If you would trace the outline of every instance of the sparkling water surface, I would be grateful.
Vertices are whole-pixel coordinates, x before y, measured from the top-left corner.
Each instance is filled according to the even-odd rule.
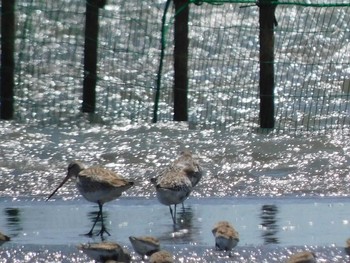
[[[128,239],[129,235],[153,235],[159,238],[163,247],[174,254],[177,262],[284,262],[292,252],[307,249],[315,251],[320,262],[347,262],[349,258],[344,251],[345,241],[350,236],[349,213],[349,139],[345,130],[328,134],[277,134],[246,131],[227,131],[190,129],[186,123],[168,123],[116,126],[108,126],[85,124],[57,127],[42,127],[2,122],[1,127],[1,182],[0,228],[13,239],[0,248],[0,262],[89,262],[89,258],[75,248],[79,243],[100,242],[99,237],[89,238],[82,235],[89,230],[97,211],[97,206],[84,200],[75,188],[74,182],[68,183],[57,192],[53,200],[45,201],[47,197],[66,175],[67,165],[72,160],[80,160],[88,166],[101,165],[119,173],[135,182],[135,186],[127,191],[120,199],[106,204],[105,209],[107,226],[112,235],[106,239],[118,242],[130,251],[135,262],[141,260],[134,252]],[[178,208],[179,227],[173,228],[168,208],[158,203],[149,179],[176,157],[184,149],[191,149],[199,158],[205,174],[185,204],[185,210]],[[215,250],[211,229],[218,220],[230,220],[240,233],[240,242],[231,255]]]
[[[17,79],[16,102],[17,114],[26,124],[0,121],[0,215],[0,230],[13,239],[0,247],[0,262],[94,262],[76,248],[77,244],[102,241],[96,237],[90,239],[82,235],[89,230],[97,211],[97,206],[81,198],[72,181],[61,188],[50,202],[44,201],[66,175],[68,162],[79,159],[88,166],[101,165],[135,181],[135,186],[125,192],[121,198],[105,205],[106,223],[111,235],[108,240],[118,242],[130,251],[136,263],[141,259],[132,251],[128,235],[154,235],[160,239],[162,247],[172,252],[178,262],[284,262],[292,252],[307,249],[315,252],[319,262],[350,262],[344,250],[345,240],[350,237],[349,166],[349,131],[335,131],[329,134],[263,133],[234,127],[256,127],[258,120],[257,103],[258,57],[257,8],[247,8],[224,16],[214,8],[213,18],[195,13],[192,26],[200,25],[190,32],[192,49],[190,64],[189,83],[193,89],[189,94],[190,123],[124,124],[125,119],[131,118],[146,122],[153,110],[154,82],[159,59],[160,25],[158,18],[162,15],[164,1],[154,0],[151,9],[136,1],[113,1],[105,7],[105,19],[101,21],[99,80],[97,86],[99,113],[104,116],[100,123],[92,124],[79,114],[81,102],[79,96],[83,78],[82,70],[84,3],[75,1],[50,1],[44,4],[35,0],[28,9],[28,1],[19,1],[17,21],[20,37],[33,53],[48,57],[49,61],[36,59],[24,60],[22,45],[16,47],[20,67]],[[328,30],[331,38],[316,34],[316,41],[308,35],[295,30],[295,40],[286,41],[285,34],[292,35],[291,28],[308,26],[312,32],[323,32],[324,22],[317,20],[318,12],[302,12],[299,7],[285,9],[280,6],[275,12],[280,25],[276,29],[276,105],[279,110],[276,118],[283,127],[308,127],[310,121],[318,128],[339,127],[348,120],[348,112],[342,108],[347,97],[340,99],[339,94],[344,79],[349,78],[350,72],[346,67],[348,58],[347,23],[343,23],[347,10],[330,11],[328,17],[335,32]],[[184,149],[190,149],[198,155],[205,174],[185,204],[185,210],[178,209],[179,227],[173,228],[168,208],[158,203],[150,178],[177,156]],[[230,220],[240,233],[240,242],[230,257],[226,253],[215,251],[211,229],[217,220]],[[121,15],[130,19],[148,14],[154,14],[154,27],[146,23],[135,27],[122,23]],[[171,92],[163,94],[159,116],[161,120],[172,119]],[[204,117],[210,116],[210,123],[234,123],[225,131],[198,128]],[[223,64],[198,69],[197,60],[209,55],[223,59]],[[245,34],[238,30],[227,31],[220,36],[207,29],[215,27],[235,28],[241,19],[244,15]],[[172,87],[173,74],[170,59],[163,72],[163,87]],[[143,51],[145,44],[150,46],[146,56],[138,56],[135,62],[123,50]],[[229,59],[219,43],[226,39],[230,55],[237,55],[235,59]],[[38,123],[63,123],[61,127],[30,125],[34,118]],[[62,10],[69,15],[52,20],[52,10]],[[309,57],[305,51],[314,48],[319,42],[323,49]],[[334,112],[319,108],[320,101],[334,105]],[[311,70],[309,58],[323,61],[315,70]],[[317,115],[315,119],[301,110],[306,106]],[[108,27],[113,28],[116,37],[110,36]],[[25,34],[29,21],[32,34]],[[315,83],[318,88],[312,89],[306,85]],[[124,32],[130,32],[130,38],[124,38]],[[232,65],[231,61],[240,61],[239,66]],[[311,100],[315,93],[320,96],[315,101]],[[340,75],[335,80],[327,74]],[[134,41],[118,43],[117,39]],[[108,125],[113,120],[121,125]],[[110,49],[114,44],[120,52]],[[140,37],[146,31],[148,38]],[[336,61],[345,62],[338,67]],[[143,114],[137,115],[136,108]]]

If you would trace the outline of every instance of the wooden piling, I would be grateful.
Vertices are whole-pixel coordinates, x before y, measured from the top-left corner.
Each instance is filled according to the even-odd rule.
[[[101,4],[99,0],[86,0],[86,5],[85,36],[84,55],[84,69],[83,92],[82,112],[92,113],[95,111],[96,103],[96,94],[97,72],[97,51],[98,43],[99,21],[98,19],[99,15],[99,7]]]
[[[272,4],[272,0],[261,0],[258,5],[259,7],[259,23],[260,31],[259,35],[260,51],[260,78],[259,82],[260,96],[260,111],[259,115],[260,125],[261,128],[274,128],[275,121],[274,118],[274,26],[276,25],[275,12],[276,5]]]
[[[189,0],[174,0],[175,11],[174,32],[174,86],[173,90],[174,96],[174,121],[188,121],[188,104],[187,100],[188,88],[188,48],[189,44],[188,33],[189,7]]]
[[[9,120],[13,118],[14,110],[14,52],[15,30],[15,0],[2,0],[1,7],[1,63],[0,102],[0,115],[1,119]]]

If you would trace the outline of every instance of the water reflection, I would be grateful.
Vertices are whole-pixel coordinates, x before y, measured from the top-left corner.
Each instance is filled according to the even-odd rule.
[[[22,232],[23,228],[21,220],[21,214],[19,209],[17,208],[5,208],[4,212],[6,216],[7,225],[10,231],[13,231],[15,236]]]
[[[199,227],[193,225],[193,220],[194,216],[193,211],[191,206],[189,206],[181,209],[177,212],[176,219],[177,224],[176,225],[172,224],[172,226],[169,225],[169,231],[164,232],[160,238],[159,239],[164,241],[180,243],[185,243],[192,242],[196,239],[195,237],[199,235]]]
[[[278,227],[277,220],[276,216],[278,212],[278,209],[276,205],[263,205],[261,210],[261,214],[260,217],[262,220],[261,227],[262,225],[262,235],[264,242],[264,244],[278,244],[279,242],[277,235],[278,231]]]
[[[102,217],[100,216],[98,220],[96,221],[96,219],[99,213],[99,211],[92,211],[87,214],[88,219],[90,220],[92,224],[91,226],[92,226],[95,224],[94,229],[95,228],[100,229],[102,229]],[[105,220],[108,218],[108,212],[104,211],[102,215],[103,217],[103,221],[106,222]],[[104,240],[104,236],[102,234],[101,236],[101,240]],[[86,234],[85,232],[84,234],[89,235],[87,230]],[[98,233],[97,231],[96,233]],[[96,222],[96,225],[95,223]],[[108,232],[108,229],[107,230]]]
[[[182,225],[184,227],[188,228],[192,228],[193,226],[193,214],[192,207],[190,206],[186,207],[184,207],[177,212],[177,220],[176,220],[178,225]]]

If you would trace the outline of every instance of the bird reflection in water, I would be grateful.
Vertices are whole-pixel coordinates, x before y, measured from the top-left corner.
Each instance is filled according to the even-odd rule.
[[[98,215],[99,211],[95,210],[97,211],[92,211],[87,214],[87,216],[89,220],[90,221],[94,224]],[[103,220],[104,222],[108,222],[108,212],[106,211],[104,211],[103,216]],[[97,222],[96,221],[96,226],[98,227],[102,227],[102,219],[101,216]],[[106,239],[104,237],[102,234],[101,239],[102,241]]]
[[[5,212],[7,223],[8,228],[12,231],[13,231],[15,236],[22,232],[23,228],[21,224],[21,214],[19,209],[17,208],[5,208]]]
[[[185,207],[184,205],[181,210],[177,212],[178,216],[177,219],[177,223],[180,227],[184,228],[192,228],[193,224],[193,214],[192,207],[190,206]],[[177,227],[175,226],[174,226],[175,228]]]
[[[195,240],[195,236],[199,234],[199,228],[193,226],[193,216],[194,218],[192,207],[188,206],[184,208],[177,212],[176,222],[177,223],[172,225],[171,230],[162,234],[164,235],[158,239],[160,239],[160,241],[171,241],[173,242],[175,240],[181,243],[188,242],[192,242]]]
[[[278,209],[276,205],[263,205],[261,210],[261,214],[260,217],[262,220],[261,227],[262,225],[262,235],[264,242],[264,244],[278,244],[279,242],[278,238],[277,237],[278,229],[277,220],[276,216],[278,212]]]

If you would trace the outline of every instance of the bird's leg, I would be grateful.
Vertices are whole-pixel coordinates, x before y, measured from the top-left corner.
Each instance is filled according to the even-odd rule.
[[[174,217],[173,211],[171,207],[171,205],[169,205],[169,208],[171,215],[174,225],[176,224],[175,215]]]
[[[91,237],[93,234],[93,230],[101,215],[102,210],[100,209],[98,213],[94,223],[91,229],[86,235]]]
[[[110,237],[110,233],[107,230],[104,224],[103,211],[102,212],[103,203],[102,205],[99,201],[98,203],[100,211],[101,219],[101,228],[100,232],[96,235],[100,235],[102,237],[104,233],[107,233]]]
[[[183,203],[182,201],[182,208],[184,212],[185,210],[184,201]]]

